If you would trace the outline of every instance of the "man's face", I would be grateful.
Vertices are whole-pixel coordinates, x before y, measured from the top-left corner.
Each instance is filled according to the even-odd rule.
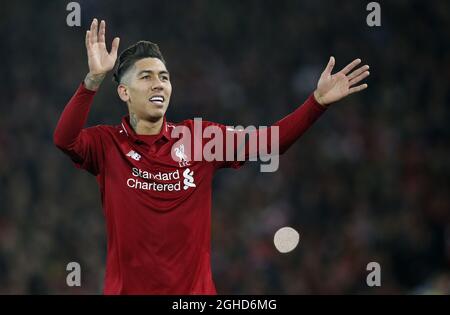
[[[129,111],[137,115],[139,119],[150,121],[157,121],[163,117],[168,107],[172,90],[169,74],[163,62],[157,58],[145,58],[135,62],[134,66],[124,77],[118,89],[119,95],[123,101],[127,102],[129,107]]]

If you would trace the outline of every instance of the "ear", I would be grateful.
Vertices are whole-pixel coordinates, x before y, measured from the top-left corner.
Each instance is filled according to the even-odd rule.
[[[127,102],[129,101],[130,97],[129,95],[127,86],[123,84],[119,84],[117,88],[117,91],[119,96],[122,101]]]

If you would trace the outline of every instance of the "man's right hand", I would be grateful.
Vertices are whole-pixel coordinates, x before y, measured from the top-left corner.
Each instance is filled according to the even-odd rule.
[[[105,21],[102,20],[99,27],[97,19],[94,19],[89,29],[86,33],[86,46],[88,58],[89,72],[84,81],[86,88],[94,91],[98,90],[100,85],[109,70],[110,71],[114,67],[117,57],[117,53],[120,39],[117,37],[113,39],[111,51],[109,54],[106,48],[105,37]]]

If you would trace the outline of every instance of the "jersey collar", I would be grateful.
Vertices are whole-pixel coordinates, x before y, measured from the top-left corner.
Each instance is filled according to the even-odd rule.
[[[131,126],[129,120],[129,115],[125,115],[127,116],[122,117],[121,125],[121,129],[125,132],[125,135],[129,137],[132,141],[138,143],[143,142],[136,136],[138,136],[135,132],[133,128]],[[163,122],[162,127],[160,132],[157,136],[156,141],[160,139],[164,139],[169,140],[171,139],[170,134],[169,128],[168,128],[166,120],[166,119],[165,115],[163,118]]]

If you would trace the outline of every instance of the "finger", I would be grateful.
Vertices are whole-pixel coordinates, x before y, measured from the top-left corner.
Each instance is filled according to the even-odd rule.
[[[93,39],[94,27],[94,19],[91,23],[89,33],[89,38],[90,44],[93,44],[94,43]]]
[[[369,71],[365,71],[355,78],[349,81],[349,85],[351,86],[356,84],[358,83],[370,75],[370,72]]]
[[[100,43],[105,43],[105,22],[103,19],[100,24],[99,31],[99,37],[98,39]]]
[[[332,56],[331,56],[327,65],[323,73],[325,75],[331,75],[331,73],[335,64],[335,58]]]
[[[86,31],[85,44],[87,49],[91,48],[90,47],[90,31],[88,30]]]
[[[351,80],[356,77],[358,76],[365,71],[369,70],[369,66],[368,65],[364,65],[366,66],[363,66],[350,73],[347,77],[350,81]]]
[[[90,33],[91,41],[90,39],[91,44],[93,44],[97,43],[98,39],[98,34],[97,19],[94,19],[91,25]]]
[[[92,21],[90,27],[89,32],[88,30],[89,34],[89,43],[92,44],[93,44],[93,36],[92,38],[93,31],[93,27],[94,21]]]
[[[361,59],[358,58],[353,61],[340,71],[342,73],[346,75],[347,74],[357,65],[361,62]]]
[[[349,90],[349,94],[353,94],[354,93],[359,92],[367,88],[368,86],[367,84],[363,84],[355,87],[350,88]]]
[[[110,54],[112,56],[115,58],[117,57],[118,47],[119,47],[120,39],[121,38],[117,37],[113,39],[112,46]]]

